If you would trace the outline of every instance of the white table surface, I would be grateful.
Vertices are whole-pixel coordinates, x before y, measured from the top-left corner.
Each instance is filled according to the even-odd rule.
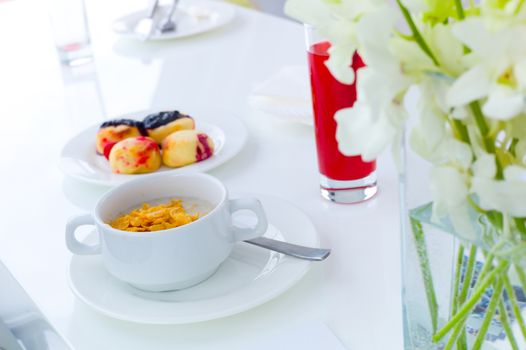
[[[297,23],[238,8],[236,20],[221,30],[179,41],[159,43],[140,43],[120,38],[111,32],[112,19],[146,5],[145,0],[86,0],[96,61],[92,72],[62,72],[54,48],[44,1],[16,0],[0,3],[0,117],[2,133],[0,140],[1,157],[0,206],[0,258],[61,333],[79,350],[88,349],[248,349],[257,340],[306,321],[323,321],[350,350],[402,350],[397,178],[394,166],[387,155],[378,161],[380,191],[376,198],[358,205],[334,205],[319,196],[313,130],[307,126],[284,123],[250,110],[247,100],[252,87],[286,65],[306,64],[302,28]],[[244,119],[250,131],[250,139],[245,149],[233,160],[210,173],[223,181],[231,191],[273,194],[291,201],[307,213],[319,231],[323,245],[334,249],[331,258],[316,265],[302,281],[275,300],[241,314],[208,322],[176,326],[149,326],[118,321],[98,314],[76,299],[68,287],[67,270],[71,255],[64,245],[64,224],[69,216],[90,210],[98,197],[107,189],[64,178],[57,166],[59,153],[67,139],[84,128],[112,115],[162,106],[172,106],[189,112],[204,106],[234,113]]]

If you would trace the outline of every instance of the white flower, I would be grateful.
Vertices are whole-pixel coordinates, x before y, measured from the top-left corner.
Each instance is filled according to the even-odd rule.
[[[446,134],[445,121],[442,115],[434,108],[432,104],[427,105],[423,105],[423,107],[420,111],[420,118],[417,125],[411,130],[410,137],[410,145],[413,150],[422,157],[430,161],[435,159],[436,152],[439,146],[443,141]]]
[[[507,167],[504,171],[504,176],[506,180],[524,182],[524,185],[526,185],[526,168],[514,165],[512,165]]]
[[[447,117],[441,106],[442,103],[441,98],[443,88],[442,79],[428,78],[420,85],[420,95],[417,106],[417,112],[420,117],[411,131],[409,140],[412,149],[422,157],[430,161],[433,161],[435,153],[438,147],[443,141],[446,136],[446,123]]]
[[[462,43],[454,36],[451,25],[438,24],[428,29],[422,33],[429,44],[432,51],[440,64],[441,69],[445,71],[448,74],[453,75],[457,75],[464,71],[465,67],[462,63],[462,59],[464,55],[464,48]]]
[[[405,109],[397,98],[396,94],[405,89],[408,81],[395,70],[388,73],[380,72],[369,66],[359,70],[357,74],[357,100],[353,107],[340,110],[335,115],[338,125],[336,136],[339,144],[339,148],[342,153],[348,155],[356,155],[361,154],[365,160],[374,160],[387,147],[393,144],[395,140],[399,139],[399,135],[403,132],[403,126],[406,119],[406,113]]]
[[[469,70],[460,76],[451,87],[446,98],[449,107],[458,107],[466,105],[476,100],[487,98],[482,108],[485,115],[490,118],[502,120],[509,120],[524,111],[526,106],[524,97],[526,85],[526,46],[517,44],[526,41],[526,26],[520,25],[512,27],[502,28],[497,31],[490,31],[481,18],[471,18],[453,25],[453,34],[465,44],[471,51],[465,58],[465,64],[472,66]]]
[[[351,67],[352,63],[352,58],[357,48],[351,45],[333,45],[328,49],[329,57],[325,62],[325,63],[332,75],[338,79],[341,82],[345,84],[352,84],[355,80],[355,75],[354,71]]]
[[[412,12],[424,12],[428,10],[429,10],[429,6],[427,2],[426,1],[418,0],[404,0],[404,5]]]
[[[308,24],[320,27],[327,27],[333,19],[331,14],[331,10],[325,2],[320,0],[288,0],[285,5],[285,13],[290,16]]]
[[[446,166],[437,166],[432,169],[431,174],[431,190],[435,203],[435,212],[440,216],[442,216],[465,202],[468,195],[468,183],[466,175],[454,167]]]
[[[526,7],[524,5],[522,0],[509,0],[505,1],[495,0],[485,0],[480,3],[482,17],[488,25],[494,28],[500,28],[523,22],[526,18]]]
[[[473,171],[475,176],[490,179],[494,178],[496,174],[497,170],[495,158],[494,154],[481,153],[476,160],[473,165]]]
[[[504,180],[496,180],[495,177],[497,170],[495,155],[484,153],[479,155],[473,166],[473,172],[474,174],[470,191],[478,196],[482,208],[488,210],[495,210],[515,216],[522,217],[526,215],[526,168],[514,165],[509,166],[504,169]]]
[[[442,98],[447,86],[442,78],[430,76],[420,84],[421,94],[418,104],[418,112],[419,118],[416,124],[411,130],[410,139],[411,148],[422,157],[437,165],[447,165],[455,167],[463,171],[467,171],[471,165],[473,158],[473,153],[469,144],[460,141],[454,138],[451,134],[448,127],[448,115],[441,109]]]
[[[385,28],[393,23],[394,12],[388,8],[386,0],[343,0],[335,1],[313,0],[288,0],[285,6],[285,11],[288,15],[313,26],[331,42],[330,54],[329,58],[325,63],[333,75],[343,83],[350,84],[354,82],[354,73],[351,66],[353,54],[359,48],[358,30],[374,39],[378,39],[383,36],[392,34],[392,27]],[[368,14],[377,14],[379,10],[383,10],[381,16],[377,16],[374,25],[368,25]],[[362,22],[366,23],[365,28],[359,29],[358,25]],[[370,40],[370,42],[376,41],[376,45],[380,45],[384,40]]]
[[[487,164],[478,168],[472,180],[471,191],[479,196],[480,205],[483,209],[490,210],[495,210],[506,213],[516,217],[526,217],[526,168],[514,165],[507,167],[504,171],[504,180],[497,180],[487,175],[491,175],[493,169],[489,169],[489,165]]]
[[[392,55],[389,48],[389,42],[395,19],[388,7],[378,7],[377,9],[362,16],[357,26],[357,34],[361,44],[360,53],[367,63],[367,67],[360,69],[357,74],[357,101],[353,107],[339,111],[335,116],[338,123],[337,138],[341,152],[348,155],[354,155],[361,154],[365,160],[374,160],[386,148],[400,139],[407,113],[402,105],[403,94],[410,84],[410,80],[402,73],[399,63]]]
[[[432,27],[424,26],[422,34],[429,46],[440,66],[439,68],[433,61],[421,48],[415,40],[409,40],[405,37],[395,36],[391,39],[389,44],[392,52],[400,63],[405,74],[413,76],[418,82],[423,76],[433,72],[440,72],[444,74],[455,76],[461,73],[464,69],[464,65],[462,59],[464,55],[463,48],[463,44],[453,35],[451,27],[440,23]]]
[[[446,102],[449,107],[456,107],[463,106],[473,101],[487,96],[491,83],[489,73],[488,75],[484,66],[480,65],[472,68],[458,78],[451,87],[446,96]]]
[[[339,78],[343,82],[349,84],[354,81],[354,73],[351,67],[353,54],[356,50],[357,46],[355,35],[355,27],[352,21],[352,17],[359,14],[345,11],[344,5],[340,2],[334,4],[321,0],[288,0],[285,5],[285,12],[290,16],[310,25],[314,26],[321,36],[326,37],[331,43],[331,47],[329,51],[330,57],[325,63],[329,68],[334,76]]]
[[[467,200],[469,192],[468,181],[468,176],[454,167],[446,166],[438,166],[431,169],[431,190],[433,198],[433,215],[432,220],[437,223],[444,218],[449,218],[456,232],[464,239],[471,240],[475,240],[475,232],[471,224]]]
[[[438,163],[447,164],[457,167],[458,169],[467,170],[470,166],[472,162],[473,158],[473,154],[471,149],[469,145],[454,138],[450,137],[445,138],[438,148],[436,157]]]
[[[526,141],[526,115],[522,115],[512,119],[508,122],[506,124],[506,134],[513,138],[515,138],[519,140],[520,141]]]
[[[518,114],[521,113],[524,108],[524,97],[522,93],[516,91],[510,87],[501,84],[497,84],[489,95],[488,99],[484,105],[482,110],[485,115],[494,117],[496,119],[502,119],[506,120],[512,118]]]
[[[362,15],[356,23],[356,34],[360,44],[359,49],[363,59],[367,62],[367,65],[373,67],[378,70],[387,71],[392,70],[394,66],[399,70],[399,64],[390,51],[389,44],[393,37],[393,32],[398,16],[390,6],[378,6],[374,9]]]
[[[388,116],[384,113],[379,116],[373,115],[370,107],[362,102],[357,101],[353,107],[340,110],[335,114],[335,118],[338,123],[336,138],[338,141],[340,151],[346,155],[361,155],[365,161],[371,161],[376,159],[381,152],[395,140],[399,131],[390,121]],[[399,114],[405,111],[397,111],[397,107],[393,106],[391,110],[393,118],[395,113]],[[403,116],[398,118],[405,118]]]

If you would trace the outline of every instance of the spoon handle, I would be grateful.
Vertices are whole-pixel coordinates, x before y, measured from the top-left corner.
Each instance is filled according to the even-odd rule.
[[[329,249],[312,248],[293,244],[271,239],[263,237],[252,239],[244,242],[268,249],[287,255],[306,260],[317,261],[321,261],[327,258],[330,254],[331,250]]]

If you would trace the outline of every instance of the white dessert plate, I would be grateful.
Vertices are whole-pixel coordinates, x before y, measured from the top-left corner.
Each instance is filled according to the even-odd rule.
[[[171,32],[162,33],[156,29],[148,39],[152,41],[178,39],[210,31],[220,27],[230,22],[235,17],[235,11],[233,6],[219,1],[201,0],[181,0],[174,14],[173,18],[177,26],[176,30]],[[116,33],[133,38],[140,38],[134,31],[135,26],[139,20],[147,17],[147,10],[145,9],[127,15],[116,20],[113,25],[113,29]],[[157,9],[154,20],[157,25],[165,20],[168,12],[169,6],[161,6]]]
[[[237,244],[230,256],[219,268],[213,276],[200,284],[183,290],[167,292],[147,292],[136,289],[114,278],[105,270],[100,256],[73,256],[70,263],[69,274],[70,287],[78,298],[97,311],[113,318],[139,323],[156,324],[185,324],[215,319],[239,313],[262,304],[280,295],[301,279],[309,269],[311,262],[290,257],[242,242]],[[270,224],[265,236],[271,238],[312,247],[319,247],[319,241],[315,228],[306,215],[292,204],[280,198],[263,195],[257,195],[264,207]],[[97,236],[93,233],[85,239],[95,241]]]
[[[196,124],[196,130],[203,131],[212,138],[215,147],[213,156],[205,160],[179,168],[171,168],[163,166],[157,171],[146,174],[136,174],[132,175],[112,173],[109,163],[105,157],[96,153],[95,148],[95,140],[100,124],[94,125],[81,132],[68,141],[63,148],[60,156],[59,167],[66,175],[86,182],[109,186],[113,186],[141,176],[147,176],[165,171],[180,173],[194,173],[208,171],[228,161],[241,151],[247,139],[247,131],[242,121],[234,117],[215,118],[213,124],[207,121],[207,115],[214,116],[212,111],[198,114],[194,119]],[[114,118],[140,119],[147,115],[147,112],[140,112]]]

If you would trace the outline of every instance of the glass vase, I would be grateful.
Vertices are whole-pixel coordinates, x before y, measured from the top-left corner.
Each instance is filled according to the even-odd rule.
[[[406,350],[477,350],[526,349],[526,271],[525,266],[526,252],[523,242],[524,238],[504,213],[483,211],[477,207],[477,198],[471,197],[466,201],[472,204],[450,216],[436,217],[431,194],[431,165],[417,155],[404,140],[402,147],[402,163],[400,175],[402,238],[402,257],[404,344]]]

